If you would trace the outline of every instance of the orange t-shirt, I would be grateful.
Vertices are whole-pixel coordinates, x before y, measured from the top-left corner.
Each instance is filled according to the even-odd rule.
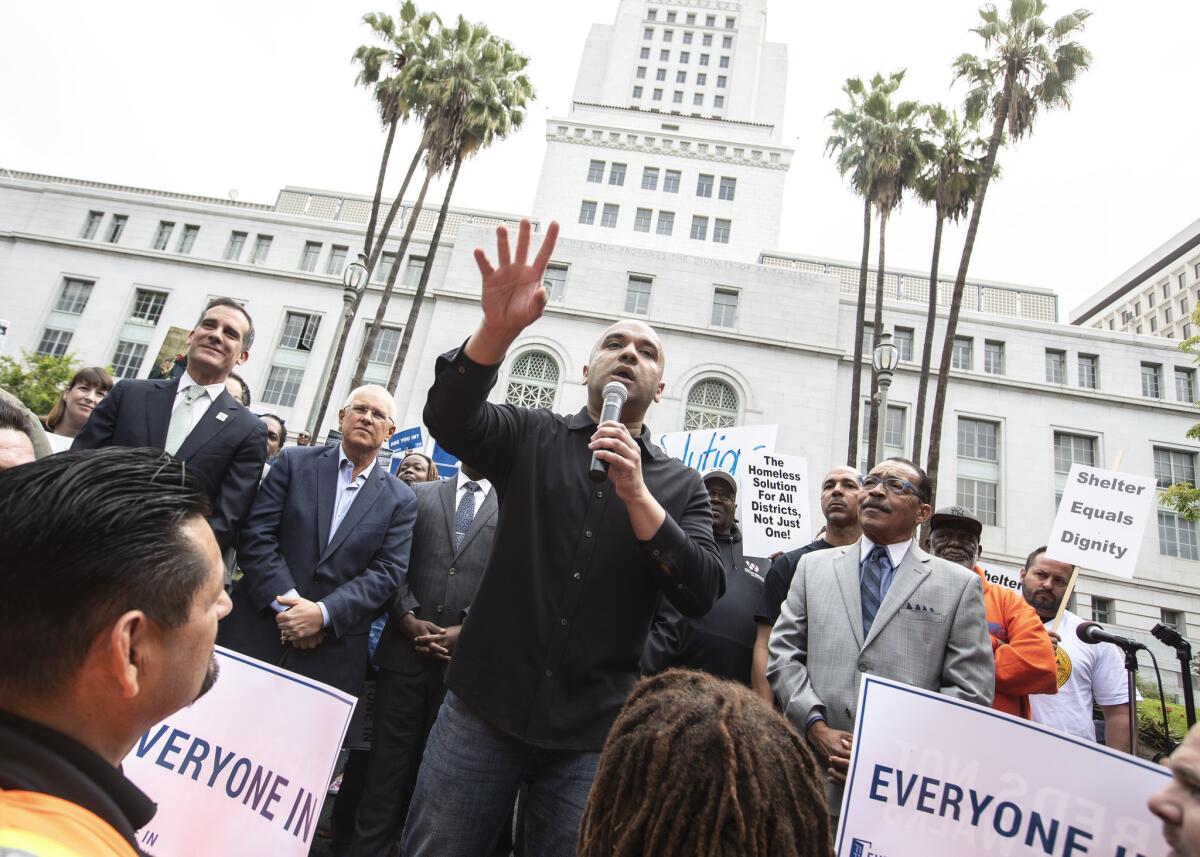
[[[974,570],[981,579],[987,621],[995,662],[995,689],[993,709],[1030,719],[1029,694],[1054,694],[1057,690],[1057,665],[1053,645],[1039,616],[1020,594],[1010,589],[990,583],[978,565]]]
[[[138,857],[137,852],[117,830],[89,810],[55,796],[29,791],[9,790],[0,792],[0,852],[26,852],[37,857]]]

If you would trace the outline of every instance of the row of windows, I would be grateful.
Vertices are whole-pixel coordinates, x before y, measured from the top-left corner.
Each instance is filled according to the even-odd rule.
[[[1117,329],[1118,316],[1122,329],[1128,329],[1131,325],[1136,333],[1143,334],[1147,325],[1151,334],[1158,332],[1160,320],[1163,326],[1173,325],[1175,321],[1190,318],[1191,306],[1187,293],[1187,272],[1186,267],[1166,277],[1131,301],[1107,319],[1107,327],[1111,330]],[[1189,262],[1193,272],[1193,285],[1200,285],[1200,259]],[[1183,338],[1189,338],[1192,334],[1190,323],[1184,322]],[[1180,294],[1174,302],[1171,294],[1173,285]],[[1167,331],[1166,336],[1173,338],[1173,332]],[[1104,323],[1097,323],[1096,328],[1103,328]]]
[[[79,278],[67,277],[63,281],[54,309],[58,312],[74,315],[81,315],[88,305],[96,281]],[[156,325],[161,317],[168,293],[148,289],[136,288],[135,299],[129,320]]]
[[[710,67],[712,54],[700,52],[697,56],[697,64],[702,67]],[[680,64],[687,65],[691,63],[691,52],[687,50],[682,50],[678,53],[676,61]],[[668,48],[659,49],[658,63],[671,63],[671,52]],[[651,61],[651,48],[645,45],[639,52],[639,61]],[[729,57],[721,54],[718,58],[718,68],[730,68]]]
[[[708,84],[708,76],[706,72],[697,72],[694,78],[694,84],[698,86],[704,86]],[[688,74],[686,70],[676,70],[675,84],[688,84]],[[638,66],[635,73],[635,80],[647,80],[647,66]],[[667,68],[657,68],[655,82],[666,82],[668,72]],[[727,77],[723,75],[717,75],[714,82],[718,88],[725,88],[727,84]],[[723,69],[729,67],[729,58],[722,56],[719,61],[719,67]]]
[[[1092,621],[1103,624],[1116,624],[1116,607],[1113,599],[1095,596],[1091,598],[1091,617]],[[1185,615],[1182,611],[1165,608],[1160,608],[1160,623],[1175,630],[1183,636],[1187,636],[1187,629],[1185,621]]]
[[[712,242],[726,244],[730,242],[732,220],[723,218],[713,218]],[[703,241],[708,239],[710,218],[702,215],[693,215],[689,235],[690,239]],[[600,219],[599,226],[607,228],[616,228],[618,224],[620,205],[605,203],[599,211]],[[654,219],[654,212],[647,208],[636,208],[633,231],[649,233]],[[675,212],[659,211],[654,228],[656,234],[669,236],[673,234]],[[599,205],[596,201],[585,200],[581,204],[579,223],[585,225],[595,225]]]
[[[715,327],[733,328],[737,327],[737,314],[740,293],[737,289],[717,286],[714,290],[711,318],[711,325]],[[624,304],[624,312],[639,315],[648,315],[654,280],[650,275],[630,274],[627,283]],[[547,289],[549,301],[560,302],[564,299],[569,267],[563,264],[552,262],[547,267],[542,285]]]
[[[696,196],[703,198],[712,198],[716,189],[718,200],[733,201],[736,195],[737,177],[721,176],[718,185],[717,177],[713,174],[700,173],[697,177]],[[664,173],[659,167],[643,167],[640,189],[653,191],[658,190],[660,175],[662,175],[662,190],[666,193],[679,193],[682,174],[680,170],[666,169]],[[589,163],[586,179],[588,183],[604,183],[605,169],[608,168],[608,185],[624,186],[627,173],[627,163],[614,162],[610,165],[602,160],[591,159]]]
[[[151,245],[154,250],[163,251],[167,250],[176,225],[173,221],[160,221]],[[190,253],[193,247],[200,228],[199,225],[185,224],[180,234],[176,247],[175,252],[186,255]]]
[[[94,240],[100,232],[100,228],[105,216],[105,212],[89,210],[80,236],[85,240]],[[128,220],[128,216],[121,214],[113,214],[105,231],[103,240],[109,243],[118,243]]]
[[[1141,375],[1142,395],[1150,398],[1165,398],[1163,391],[1163,365],[1143,362],[1141,366]],[[1180,367],[1174,367],[1173,372],[1175,391],[1175,399],[1182,402],[1195,403],[1195,372],[1192,368]]]
[[[674,43],[676,31],[671,28],[662,28],[660,36],[661,43]],[[656,34],[656,27],[643,27],[643,41],[654,41]],[[726,34],[721,36],[721,49],[730,50],[733,46],[733,35]],[[683,44],[688,45],[693,44],[695,33],[687,30],[681,32],[681,40]],[[713,34],[704,32],[701,36],[701,45],[708,47],[714,44]]]
[[[705,18],[704,26],[714,29],[717,25],[717,16],[709,13]],[[646,15],[646,21],[657,22],[659,10],[655,8],[649,8]],[[697,14],[693,12],[686,12],[684,21],[688,26],[697,24]],[[724,28],[732,30],[736,25],[736,17],[727,15],[724,19]],[[665,23],[677,23],[677,12],[672,10],[666,10]]]
[[[701,93],[694,93],[692,97],[692,106],[701,107],[705,106],[705,95]],[[651,100],[656,102],[663,101],[664,93],[663,88],[653,88],[651,95]],[[680,90],[675,90],[672,95],[672,104],[683,104],[685,93]],[[724,96],[715,94],[712,98],[712,108],[721,109],[724,105]],[[632,99],[641,99],[644,95],[644,87],[640,85],[634,85],[632,92]],[[724,86],[724,82],[718,85]]]

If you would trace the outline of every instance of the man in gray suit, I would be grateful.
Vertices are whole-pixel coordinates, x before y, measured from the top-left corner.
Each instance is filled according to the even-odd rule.
[[[490,556],[497,520],[498,504],[495,490],[482,475],[464,462],[457,478],[413,485],[418,511],[407,578],[398,591],[373,660],[378,669],[373,740],[363,796],[357,813],[352,856],[363,857],[388,854],[404,823],[426,740],[445,694],[444,677],[460,629]]]
[[[829,812],[838,813],[850,755],[853,724],[861,675],[870,673],[986,706],[991,704],[994,688],[994,667],[979,577],[959,565],[928,555],[915,544],[914,530],[931,516],[929,477],[915,464],[894,457],[878,464],[863,481],[858,501],[863,535],[855,544],[806,554],[801,560],[769,642],[768,680],[787,717],[806,737],[829,771]]]

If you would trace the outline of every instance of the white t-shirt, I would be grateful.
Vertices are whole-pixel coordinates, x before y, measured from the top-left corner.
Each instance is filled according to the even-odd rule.
[[[1069,611],[1064,611],[1058,631],[1061,638],[1056,648],[1059,692],[1053,695],[1030,695],[1032,720],[1094,742],[1093,701],[1102,706],[1128,703],[1127,679],[1122,652],[1111,643],[1087,644],[1078,639],[1076,629],[1083,621]],[[1052,622],[1046,622],[1045,627],[1050,630]]]

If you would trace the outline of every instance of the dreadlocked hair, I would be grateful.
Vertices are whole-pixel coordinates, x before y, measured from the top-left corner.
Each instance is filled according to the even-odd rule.
[[[831,832],[822,779],[807,744],[783,717],[744,686],[697,671],[674,669],[640,680],[625,704],[607,738],[582,821],[578,857],[785,857],[830,857]]]

